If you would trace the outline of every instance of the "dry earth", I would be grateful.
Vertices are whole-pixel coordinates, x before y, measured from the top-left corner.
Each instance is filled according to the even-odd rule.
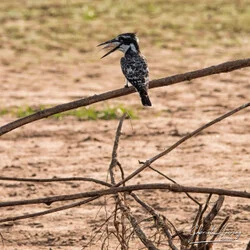
[[[142,109],[136,94],[105,102],[105,104],[96,104],[97,109],[107,104],[113,106],[119,104],[127,105],[135,110],[139,119],[125,121],[118,154],[126,176],[138,167],[138,160],[145,160],[155,155],[201,125],[232,109],[249,101],[250,86],[249,81],[250,74],[247,68],[230,73],[208,77],[163,88],[150,90],[153,107],[149,109]],[[0,162],[1,176],[46,178],[79,176],[95,178],[106,181],[107,171],[111,158],[112,147],[118,120],[79,121],[74,117],[64,117],[60,119],[48,118],[27,125],[0,137]],[[166,157],[161,158],[153,166],[181,184],[203,187],[211,187],[238,190],[250,190],[249,182],[250,146],[250,110],[246,109],[199,134],[182,145]],[[119,53],[113,55],[103,61],[99,61],[100,53],[96,51],[89,55],[90,61],[84,58],[76,64],[68,64],[64,61],[55,64],[52,53],[48,51],[47,59],[36,65],[27,64],[24,68],[2,63],[0,67],[1,96],[0,105],[5,108],[28,105],[55,105],[121,87],[124,82],[119,66]],[[81,249],[90,239],[105,219],[104,199],[101,199],[83,206],[39,217],[1,224],[0,231],[2,239],[0,248],[6,250],[34,250]],[[196,69],[245,56],[235,49],[228,54],[225,48],[214,48],[210,51],[203,49],[184,49],[180,52],[168,49],[154,50],[147,48],[142,51],[148,58],[152,79]],[[1,181],[0,197],[2,201],[7,201],[76,193],[92,190],[101,187],[93,183],[75,182],[37,184]],[[191,223],[197,208],[185,195],[160,191],[136,192],[156,209],[172,221],[178,229],[186,228]],[[215,249],[245,249],[250,235],[249,213],[250,209],[249,201],[245,199],[227,197],[219,214],[218,221],[230,215],[229,225],[237,232],[241,232],[240,238],[236,242],[216,244]],[[14,216],[55,207],[59,204],[45,205],[40,205],[0,208],[0,217]],[[166,180],[149,169],[141,174],[128,183],[166,182]],[[131,206],[139,219],[145,212],[131,201]],[[15,119],[12,115],[0,116],[0,123],[3,125]],[[101,242],[97,241],[87,249],[100,249]],[[195,195],[203,203],[206,199],[207,195]],[[19,59],[10,54],[7,58],[15,60],[29,60],[25,58]],[[138,249],[143,246],[136,242],[130,249]],[[112,200],[108,199],[108,212],[112,207]]]

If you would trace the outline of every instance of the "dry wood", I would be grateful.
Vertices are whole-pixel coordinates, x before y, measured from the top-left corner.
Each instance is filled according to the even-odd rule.
[[[202,205],[200,208],[197,213],[195,220],[196,223],[193,223],[193,228],[192,226],[191,234],[195,236],[192,237],[192,241],[196,241],[197,235],[198,235],[197,233],[199,230],[201,226],[202,222],[202,220],[203,216],[209,205],[210,200],[212,196],[212,194],[208,194],[210,195],[208,196],[204,207]]]
[[[227,216],[223,221],[218,229],[215,233],[211,240],[212,242],[215,241],[221,231],[228,221],[230,217],[231,216]]]
[[[159,248],[156,248],[152,241],[148,239],[144,232],[143,232],[136,219],[132,214],[130,211],[130,209],[128,207],[121,203],[120,206],[120,207],[122,211],[125,215],[129,221],[133,228],[137,236],[146,247],[150,250],[156,250]]]
[[[48,214],[53,213],[64,210],[72,208],[81,206],[82,205],[92,201],[100,197],[93,197],[82,201],[73,203],[66,205],[58,207],[52,209],[48,209],[44,211],[33,213],[23,215],[19,216],[8,217],[3,219],[0,219],[0,223],[4,223],[4,222],[20,220],[29,218],[36,217]]]
[[[117,158],[117,153],[119,142],[120,137],[121,135],[121,131],[124,120],[126,116],[124,113],[120,120],[118,126],[116,133],[116,134],[113,147],[111,160],[109,168],[109,171],[111,180],[111,184],[114,185],[115,185],[115,178],[114,173],[113,171],[114,167],[118,166],[118,164],[120,165]]]
[[[224,200],[224,196],[222,195],[221,194],[209,213],[208,214],[203,220],[202,231],[204,232],[208,232],[211,226],[212,222],[217,215],[223,204]],[[205,233],[203,233],[199,235],[199,242],[205,242],[207,239],[207,234]],[[206,244],[207,243],[203,243],[199,246],[201,246],[201,249],[205,249],[204,248]]]
[[[106,100],[119,97],[130,94],[135,92],[135,90],[132,86],[128,88],[123,88],[96,95],[91,96],[75,101],[63,104],[50,108],[39,111],[33,114],[14,121],[0,127],[0,136],[13,130],[24,125],[41,119],[46,118],[52,115],[63,112],[80,107],[89,105]],[[185,73],[171,76],[164,78],[153,80],[149,83],[149,88],[153,88],[162,87],[170,85],[184,81],[190,81],[190,80],[215,74],[224,73],[250,66],[250,58],[246,58],[248,59],[235,60],[212,66],[206,68]]]
[[[4,202],[0,202],[0,207],[15,206],[20,205],[37,204],[44,203],[48,205],[52,204],[54,202],[71,200],[84,198],[95,197],[100,197],[106,195],[111,195],[116,194],[122,192],[130,192],[138,190],[158,189],[180,193],[185,192],[194,193],[215,194],[229,196],[233,197],[250,198],[250,192],[242,191],[231,190],[216,188],[198,187],[190,186],[186,186],[174,184],[160,183],[153,183],[149,184],[143,184],[133,185],[118,187],[113,187],[108,189],[104,189],[86,192],[67,195],[52,196],[50,197],[33,199],[13,201]]]
[[[106,182],[92,178],[82,177],[70,177],[58,178],[60,177],[52,178],[26,178],[10,177],[6,177],[0,176],[0,180],[7,181],[11,181],[28,182],[49,182],[59,182],[74,181],[78,181],[93,182],[97,184],[103,185],[109,187],[113,186],[112,185]]]
[[[148,160],[139,168],[132,173],[123,180],[116,184],[116,186],[119,186],[128,181],[137,175],[145,169],[147,168],[154,162],[160,158],[174,150],[176,148],[183,143],[192,137],[198,134],[203,130],[209,127],[238,112],[241,110],[246,108],[250,106],[250,102],[249,102],[245,104],[238,107],[239,108],[234,109],[223,115],[222,115],[219,117],[200,127],[187,135],[181,138],[181,139],[171,146],[167,148],[167,149]]]
[[[119,193],[116,193],[114,197],[114,198],[116,202],[116,206],[119,207],[122,212],[126,217],[132,226],[137,236],[145,246],[146,247],[151,250],[157,250],[157,249],[151,240],[148,239],[145,233],[144,233],[136,219],[131,212],[129,206],[124,204],[123,200],[122,199],[119,195]],[[121,166],[118,161],[117,157],[117,153],[121,131],[124,119],[125,119],[125,115],[124,114],[121,118],[117,129],[112,152],[112,157],[111,162],[109,167],[109,171],[112,185],[115,185],[116,182],[115,177],[113,170],[117,165],[121,169],[121,173],[123,173],[122,167]],[[123,249],[127,249],[127,244],[123,244],[126,242],[124,234],[123,237],[119,237],[119,229],[117,226],[116,219],[114,225],[114,226],[116,230],[116,236],[121,244],[121,248]]]
[[[165,222],[163,218],[155,209],[145,202],[140,199],[136,194],[132,193],[130,195],[143,207],[146,211],[152,215],[155,220],[158,227],[161,228],[165,235],[167,236],[169,245],[172,250],[178,250],[178,249],[173,243],[172,239],[171,230]]]

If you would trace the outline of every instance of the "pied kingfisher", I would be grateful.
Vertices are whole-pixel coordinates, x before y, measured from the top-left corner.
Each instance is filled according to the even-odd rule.
[[[125,87],[128,87],[128,83],[129,81],[132,85],[138,92],[141,98],[141,101],[144,106],[152,106],[152,105],[147,92],[149,80],[149,72],[147,64],[146,59],[141,55],[138,43],[139,41],[135,34],[136,33],[126,33],[118,35],[116,38],[105,42],[98,45],[99,46],[105,45],[104,48],[114,47],[101,58],[103,58],[115,51],[118,50],[122,51],[124,53],[124,57],[121,58],[120,62],[122,71],[125,76],[126,80]]]

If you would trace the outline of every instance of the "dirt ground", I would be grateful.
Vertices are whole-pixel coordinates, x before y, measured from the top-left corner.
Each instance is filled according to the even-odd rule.
[[[145,160],[155,155],[201,125],[234,108],[249,101],[250,84],[248,80],[250,76],[249,68],[235,71],[235,72],[208,77],[190,82],[181,83],[165,88],[150,90],[150,96],[154,107],[147,109],[141,108],[137,94],[105,102],[109,105],[123,104],[132,107],[137,113],[138,119],[126,120],[124,124],[118,154],[126,176],[138,167],[138,160]],[[79,121],[76,117],[64,117],[60,120],[49,118],[26,125],[1,137],[0,146],[0,160],[1,176],[46,178],[79,176],[95,178],[106,181],[113,143],[118,120]],[[206,130],[182,145],[166,157],[161,158],[153,166],[181,184],[202,187],[212,187],[239,190],[249,190],[250,136],[250,110],[246,109]],[[104,61],[99,61],[100,52],[94,52],[97,59],[90,63],[84,62],[73,66],[62,62],[54,66],[53,62],[17,71],[10,65],[1,65],[1,86],[2,90],[1,105],[5,107],[44,104],[58,104],[117,88],[124,84],[118,63],[120,54],[114,55]],[[105,219],[105,200],[101,199],[83,206],[40,217],[1,224],[0,231],[2,239],[1,248],[5,250],[66,249],[81,249],[90,239]],[[181,55],[167,50],[160,51],[162,58],[154,58],[154,51],[146,49],[144,53],[148,58],[152,78],[162,77],[195,69],[233,59],[218,50],[204,52],[198,49],[184,51]],[[7,201],[76,193],[92,190],[100,188],[97,184],[81,182],[43,183],[38,184],[1,181],[1,201]],[[156,209],[170,219],[179,230],[191,225],[197,207],[185,195],[160,191],[141,191],[137,193]],[[249,213],[250,209],[249,202],[245,199],[227,197],[219,215],[220,220],[230,215],[229,226],[241,234],[239,239],[233,242],[216,244],[215,249],[245,249],[250,235]],[[58,206],[58,203],[50,206],[40,205],[0,208],[2,218],[40,211]],[[150,170],[146,170],[128,183],[166,182],[166,180]],[[12,115],[3,115],[0,119],[2,125],[15,119]],[[140,217],[144,212],[136,204],[131,202],[136,215]],[[87,249],[100,249],[101,241],[97,241]],[[205,202],[207,195],[195,195],[201,202]],[[107,210],[112,209],[112,201],[108,199]],[[137,242],[131,249],[138,249],[142,246]],[[97,109],[103,104],[96,104]]]
[[[16,19],[20,11],[10,12],[10,17],[1,16],[8,32],[16,37],[10,39],[0,34],[0,81],[1,85],[0,112],[0,127],[18,118],[15,113],[7,111],[19,107],[36,107],[57,105],[92,95],[119,88],[125,84],[119,63],[121,54],[115,53],[102,60],[98,59],[104,54],[96,48],[95,38],[109,39],[105,32],[100,33],[101,27],[99,23],[90,24],[90,30],[96,26],[98,32],[96,37],[87,31],[83,45],[80,36],[67,37],[62,31],[53,41],[48,37],[49,48],[46,38],[37,46],[36,39],[40,41],[29,27],[33,23],[33,29],[45,36],[36,21],[44,25],[46,18],[42,14],[39,20],[35,15],[40,13],[36,5],[27,18],[24,27],[30,36],[21,37],[22,33],[10,26],[14,23],[22,26],[22,20]],[[183,136],[215,118],[249,101],[250,97],[249,67],[229,73],[211,76],[177,84],[167,87],[149,90],[149,94],[153,104],[153,108],[142,108],[138,95],[134,94],[92,105],[96,110],[120,105],[131,108],[138,118],[124,121],[118,153],[118,157],[126,176],[139,167],[138,160],[144,161],[154,156],[173,144]],[[106,181],[118,120],[80,120],[74,116],[64,116],[59,119],[47,118],[24,126],[0,137],[0,176],[45,178],[62,177],[90,177]],[[205,130],[197,136],[189,140],[168,155],[155,162],[152,166],[180,184],[185,185],[250,191],[250,109],[248,108]],[[0,250],[81,250],[96,235],[92,244],[84,249],[100,250],[104,238],[99,239],[106,227],[100,227],[113,210],[114,204],[112,198],[102,198],[82,206],[39,217],[0,224]],[[141,42],[141,49],[148,61],[151,79],[156,79],[205,67],[236,59],[247,57],[246,52],[250,51],[248,33],[240,43],[222,34],[224,45],[208,42],[209,46],[186,45],[185,41],[200,40],[190,36],[185,27],[181,30],[186,37],[182,44],[176,39],[179,35],[177,27],[169,25],[169,29],[175,34],[168,46],[156,46],[151,44],[155,34],[150,35],[145,33]],[[102,186],[90,182],[32,183],[8,181],[0,181],[0,202],[77,193],[98,189]],[[185,194],[148,190],[135,192],[173,223],[178,230],[186,230],[192,223],[198,207]],[[231,242],[214,244],[214,249],[245,249],[250,237],[250,208],[249,199],[225,197],[225,201],[214,223],[216,229],[225,217],[230,216],[227,229],[240,234],[238,239]],[[0,219],[37,212],[69,203],[59,203],[0,208]],[[147,169],[127,184],[170,182],[151,170]],[[139,220],[145,217],[145,211],[130,198],[129,203],[135,216]],[[46,23],[50,27],[71,28],[70,22],[65,21],[65,25],[58,25],[53,19],[56,13],[50,12],[51,22]],[[143,245],[135,239],[131,239],[130,249],[142,249]],[[67,41],[73,38],[72,47],[62,50],[64,45],[56,38]],[[193,194],[201,203],[205,203],[207,195]],[[108,249],[117,249],[118,243],[111,238]],[[93,17],[91,9],[84,9],[87,19]],[[152,234],[151,227],[141,224],[148,234]],[[209,205],[210,209],[218,197],[214,195]],[[26,47],[29,42],[26,38],[35,44]],[[16,1],[18,10],[21,1]],[[206,37],[208,41],[213,31]],[[152,20],[151,28],[156,25]],[[43,5],[42,11],[48,11]],[[85,45],[88,50],[83,52]],[[159,249],[169,249],[163,246]],[[145,39],[152,36],[152,40]]]

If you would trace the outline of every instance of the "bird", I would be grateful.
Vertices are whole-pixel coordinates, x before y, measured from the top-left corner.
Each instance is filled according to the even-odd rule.
[[[139,46],[139,40],[135,33],[123,33],[112,39],[102,43],[96,46],[103,46],[104,49],[112,47],[112,49],[100,58],[103,58],[114,52],[118,50],[124,53],[124,56],[121,58],[120,63],[122,71],[126,79],[126,83],[124,87],[128,87],[129,82],[136,90],[139,94],[141,99],[142,106],[153,106],[149,98],[148,93],[149,75],[149,71],[147,63],[146,58],[141,54]]]

